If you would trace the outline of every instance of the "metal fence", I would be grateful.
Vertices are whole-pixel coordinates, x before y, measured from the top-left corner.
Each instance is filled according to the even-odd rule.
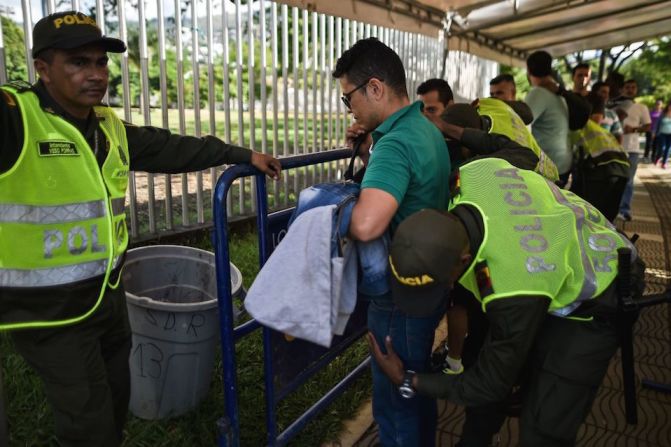
[[[339,83],[330,76],[338,57],[358,39],[374,36],[392,47],[400,56],[406,66],[408,90],[412,97],[419,82],[443,74],[443,43],[441,35],[434,38],[318,13],[265,0],[248,1],[244,6],[240,0],[160,0],[131,2],[127,0],[44,0],[39,15],[30,0],[22,0],[20,14],[8,7],[1,11],[23,30],[25,73],[31,82],[36,79],[30,56],[32,25],[48,12],[76,9],[95,16],[104,33],[121,38],[128,43],[129,51],[121,55],[110,55],[111,80],[108,100],[123,119],[138,124],[169,128],[179,133],[216,135],[226,141],[279,157],[324,151],[343,146],[345,131],[351,121],[340,101]],[[136,172],[131,175],[129,187],[131,237],[138,238],[200,226],[211,221],[211,189],[225,166],[200,172],[177,175],[158,175]],[[459,98],[470,99],[483,95],[486,82],[496,74],[497,64],[460,52],[450,52],[444,72]],[[334,162],[315,168],[287,172],[279,183],[270,182],[268,187],[271,210],[291,206],[298,191],[315,182],[338,179],[344,166]],[[227,202],[228,215],[233,218],[254,214],[251,179],[240,179]],[[0,25],[0,82],[12,77],[8,56],[10,49],[1,34],[8,32]]]

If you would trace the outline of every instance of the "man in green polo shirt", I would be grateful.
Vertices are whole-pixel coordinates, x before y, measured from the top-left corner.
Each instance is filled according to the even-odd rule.
[[[393,50],[374,38],[359,41],[342,55],[332,75],[339,80],[343,94],[342,99],[356,121],[365,131],[372,132],[373,145],[362,184],[360,196],[353,210],[349,234],[356,239],[366,241],[380,237],[388,228],[393,232],[406,217],[423,208],[446,209],[448,205],[450,162],[446,145],[439,130],[421,114],[421,101],[411,104],[407,94],[405,73],[401,60]],[[373,364],[373,413],[379,426],[381,443],[385,446],[431,446],[435,444],[436,414],[435,400],[423,397],[405,400],[376,364]],[[381,296],[370,302],[368,313],[368,327],[381,343],[386,336],[391,336],[394,341],[394,348],[408,366],[417,371],[428,371],[435,329],[445,309],[438,309],[426,318],[408,318],[404,312],[394,307],[390,296]]]

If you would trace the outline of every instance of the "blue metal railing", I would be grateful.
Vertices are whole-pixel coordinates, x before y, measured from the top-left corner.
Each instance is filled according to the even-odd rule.
[[[304,427],[307,423],[346,389],[368,366],[370,359],[366,358],[342,380],[324,395],[281,433],[277,435],[276,404],[315,374],[358,339],[366,331],[363,326],[359,327],[298,374],[278,392],[276,392],[272,344],[273,331],[251,320],[235,328],[230,277],[230,262],[227,225],[226,197],[234,181],[240,177],[256,176],[256,202],[259,245],[259,263],[262,267],[272,252],[270,227],[281,228],[286,226],[290,213],[285,210],[268,215],[266,183],[263,175],[250,165],[236,165],[226,170],[219,178],[214,193],[214,238],[219,307],[225,407],[225,415],[218,421],[219,445],[223,447],[238,447],[240,443],[240,427],[236,373],[235,342],[260,327],[263,331],[266,421],[268,444],[274,446],[284,445]],[[330,162],[350,157],[351,152],[348,148],[280,159],[284,170]]]

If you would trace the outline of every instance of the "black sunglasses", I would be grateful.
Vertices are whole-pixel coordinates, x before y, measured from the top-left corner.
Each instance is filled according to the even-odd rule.
[[[351,110],[350,96],[358,90],[364,87],[369,83],[372,78],[370,78],[361,84],[357,86],[349,92],[345,93],[341,96],[341,99],[345,106],[348,110]]]

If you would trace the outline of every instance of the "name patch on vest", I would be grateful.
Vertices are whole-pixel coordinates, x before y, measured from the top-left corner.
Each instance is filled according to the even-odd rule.
[[[79,155],[75,143],[66,141],[43,141],[38,143],[40,156],[75,156]]]

